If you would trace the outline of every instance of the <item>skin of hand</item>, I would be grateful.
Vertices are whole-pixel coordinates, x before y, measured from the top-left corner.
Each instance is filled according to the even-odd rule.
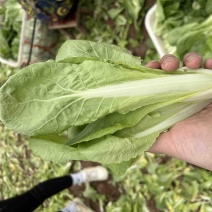
[[[198,113],[185,120],[178,123],[166,132],[161,134],[156,141],[148,151],[152,153],[159,154],[164,154],[187,162],[205,169],[212,171],[212,103]],[[180,61],[176,57],[172,55],[168,54],[161,58],[160,62],[158,61],[151,61],[145,66],[152,68],[159,68],[165,71],[174,71],[179,68]],[[191,69],[200,68],[203,62],[202,57],[196,53],[192,52],[185,55],[183,61],[184,65]],[[208,69],[212,69],[212,57],[204,62],[204,67]]]

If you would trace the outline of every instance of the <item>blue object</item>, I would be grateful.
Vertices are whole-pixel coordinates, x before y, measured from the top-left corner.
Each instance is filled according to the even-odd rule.
[[[72,15],[76,10],[78,4],[78,0],[18,0],[22,6],[24,10],[26,10],[29,15],[34,16],[46,22],[53,22],[58,21]]]

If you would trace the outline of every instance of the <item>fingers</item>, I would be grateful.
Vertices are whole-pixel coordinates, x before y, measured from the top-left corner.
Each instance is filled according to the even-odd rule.
[[[168,54],[164,56],[163,56],[160,61],[161,62],[157,61],[151,61],[146,64],[146,67],[150,68],[159,69],[163,69],[165,71],[169,72],[177,70],[179,67],[180,62],[178,58],[177,59],[174,55]]]
[[[194,52],[193,52],[186,54],[184,57],[183,61],[186,67],[190,68],[191,69],[196,69],[201,67],[203,59],[202,56],[201,56]]]
[[[163,56],[160,61],[161,64],[161,68],[165,71],[169,72],[177,70],[179,67],[180,63],[179,59],[174,56],[175,55],[168,54],[164,56]]]
[[[159,63],[159,61],[151,61],[146,64],[146,67],[156,69],[161,69],[165,71],[170,72],[177,70],[179,68],[180,62],[178,58],[171,54],[166,54],[168,55],[164,55],[161,59]],[[197,69],[201,67],[203,62],[203,60],[202,56],[194,52],[190,52],[185,55],[183,59],[183,64],[190,69]],[[204,64],[204,68],[208,69],[212,69],[212,58],[210,58],[206,60]]]
[[[212,58],[210,58],[206,60],[204,66],[206,69],[212,69]]]
[[[146,67],[154,69],[160,69],[161,67],[160,61],[159,63],[158,61],[154,60],[155,61],[151,61],[146,64]]]

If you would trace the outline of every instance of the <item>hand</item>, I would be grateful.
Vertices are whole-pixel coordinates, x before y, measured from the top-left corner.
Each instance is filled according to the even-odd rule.
[[[150,62],[146,64],[146,67],[152,68],[161,69],[168,72],[174,71],[178,69],[180,64],[180,63],[179,59],[174,56],[175,55],[167,54],[161,58],[160,62],[158,61],[150,61]],[[200,68],[202,64],[203,58],[199,55],[196,53],[192,52],[187,54],[184,56],[183,62],[185,66],[191,69],[195,69]],[[204,64],[204,68],[208,69],[212,69],[212,58],[208,59],[207,59]]]
[[[198,113],[187,119],[178,123],[174,126],[167,132],[161,134],[153,145],[149,150],[149,152],[161,154],[165,154],[185,161],[195,165],[212,171],[212,103],[204,109]],[[173,71],[179,68],[180,63],[178,59],[172,55],[168,54],[161,58],[160,62],[156,61],[152,61],[147,64],[147,67],[154,68],[160,68],[166,71]],[[183,61],[186,66],[191,69],[195,69],[200,67],[203,60],[201,56],[195,53],[190,53],[185,55]],[[207,59],[203,66],[208,69],[212,69],[212,59]]]

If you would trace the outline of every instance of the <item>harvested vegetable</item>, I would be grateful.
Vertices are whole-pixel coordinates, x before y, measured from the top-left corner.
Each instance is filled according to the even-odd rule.
[[[179,70],[173,73],[166,73],[162,70],[152,69],[140,65],[140,58],[133,56],[125,49],[112,45],[87,41],[71,40],[65,42],[59,51],[55,60],[30,65],[12,76],[0,89],[0,119],[8,128],[20,133],[30,136],[30,146],[34,153],[45,159],[63,163],[73,160],[85,160],[99,162],[115,168],[117,172],[130,166],[135,158],[151,147],[160,133],[177,123],[200,111],[211,102],[212,92],[212,71],[205,69],[199,69],[194,71],[186,70]]]
[[[182,60],[184,55],[188,52],[196,52],[200,54],[205,58],[212,58],[212,13],[211,0],[178,0],[174,1],[161,0],[157,0],[156,16],[155,23],[155,32],[158,36],[162,38],[167,52],[174,54]]]
[[[21,6],[18,2],[17,0],[7,0],[2,8],[0,8],[0,48],[0,57],[2,57],[8,59],[17,59],[18,57],[18,52],[20,40],[20,35],[22,23],[22,19],[23,11]]]

